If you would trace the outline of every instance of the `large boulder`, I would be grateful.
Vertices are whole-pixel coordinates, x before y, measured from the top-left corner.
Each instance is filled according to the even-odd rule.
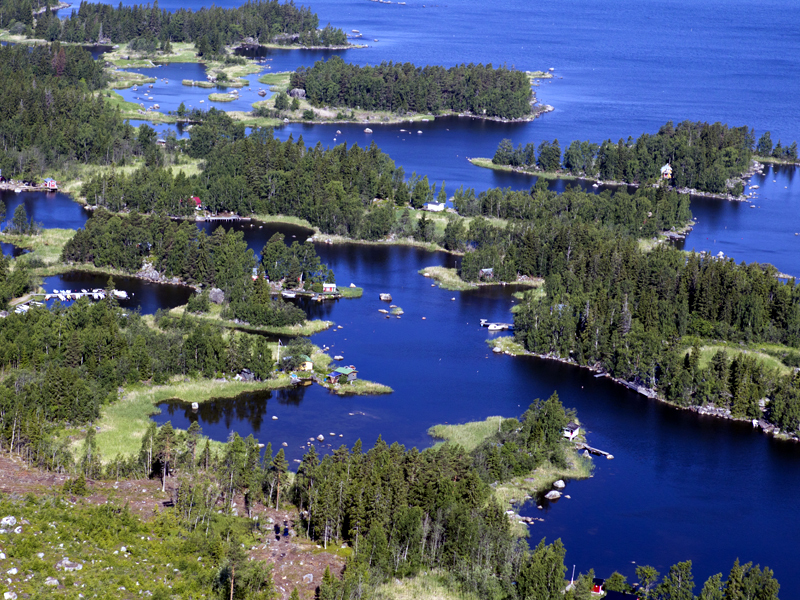
[[[305,99],[306,95],[306,91],[304,89],[298,88],[294,88],[288,92],[288,95],[293,98]]]
[[[557,481],[553,483],[553,487],[560,490],[565,488],[565,482],[562,480],[557,480]]]
[[[209,293],[209,300],[214,303],[219,305],[223,303],[225,298],[224,292],[218,288],[212,288]]]
[[[13,516],[6,516],[0,520],[0,526],[5,527],[12,527],[16,525],[17,521],[15,517]]]
[[[555,500],[560,498],[561,496],[561,492],[554,490],[553,490],[544,495],[549,500]]]

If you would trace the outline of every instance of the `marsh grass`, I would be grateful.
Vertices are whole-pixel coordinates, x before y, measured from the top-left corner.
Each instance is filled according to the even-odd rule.
[[[161,412],[155,405],[166,400],[177,399],[190,403],[195,402],[201,403],[214,398],[230,398],[245,392],[286,387],[290,385],[289,377],[283,375],[276,379],[263,382],[228,381],[224,382],[208,379],[203,379],[150,387],[138,385],[126,390],[125,394],[117,401],[103,408],[98,423],[100,429],[96,437],[99,449],[105,460],[112,460],[117,454],[128,456],[137,453],[141,446],[141,441],[149,423],[150,416]]]
[[[208,95],[208,99],[213,102],[231,102],[237,98],[237,96],[233,94],[223,93],[213,93]]]
[[[32,258],[43,260],[48,266],[60,263],[61,252],[64,246],[75,234],[75,230],[69,229],[43,229],[39,235],[16,235],[8,233],[0,233],[0,240],[22,248],[29,248],[31,252],[15,259],[14,264],[21,262],[26,262]]]
[[[341,294],[343,298],[353,299],[363,297],[363,288],[357,287],[337,287],[337,291]]]
[[[273,72],[271,73],[267,73],[260,76],[257,81],[260,83],[273,86],[282,86],[284,89],[289,87],[290,82],[291,72]]]
[[[437,446],[446,443],[462,446],[466,451],[472,451],[489,436],[497,431],[504,418],[500,416],[489,416],[486,420],[482,421],[469,422],[461,424],[444,424],[436,425],[428,429],[428,434],[432,437],[442,440],[436,444]]]

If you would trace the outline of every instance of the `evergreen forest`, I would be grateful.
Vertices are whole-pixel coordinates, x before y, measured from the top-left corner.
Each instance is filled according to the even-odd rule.
[[[326,61],[318,61],[311,68],[302,67],[292,74],[290,87],[304,90],[309,101],[316,106],[346,107],[402,113],[409,112],[438,114],[443,111],[466,112],[482,116],[516,119],[530,115],[533,96],[530,82],[526,73],[505,68],[479,64],[461,65],[447,69],[439,66],[418,67],[410,63],[382,63],[374,67],[349,64],[339,57],[335,56]]]
[[[41,39],[81,44],[94,43],[121,43],[152,40],[157,43],[193,42],[197,45],[212,48],[218,53],[226,46],[251,38],[260,42],[285,44],[298,43],[311,46],[339,46],[347,43],[344,32],[329,26],[318,30],[319,18],[309,8],[295,5],[292,1],[282,3],[277,0],[251,0],[235,8],[201,7],[197,10],[185,8],[172,12],[159,8],[158,2],[130,6],[93,3],[84,1],[63,20],[49,10],[33,17],[31,2],[27,0],[1,0],[0,5],[0,27],[7,28]]]
[[[671,166],[671,183],[679,188],[689,188],[718,194],[730,191],[736,195],[741,194],[743,187],[738,178],[749,168],[755,147],[754,132],[746,127],[729,127],[725,124],[683,121],[676,126],[670,121],[661,127],[656,135],[643,134],[634,141],[632,137],[614,143],[610,139],[598,144],[587,141],[573,141],[562,150],[558,140],[541,142],[538,147],[531,143],[514,147],[511,140],[505,139],[500,142],[492,160],[493,164],[536,169],[548,172],[563,171],[573,175],[632,184],[656,182],[661,176],[661,167],[667,164]]]

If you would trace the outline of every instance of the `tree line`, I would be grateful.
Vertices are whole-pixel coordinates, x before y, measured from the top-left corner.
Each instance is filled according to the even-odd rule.
[[[136,130],[121,118],[120,114],[105,101],[102,95],[92,93],[105,85],[106,79],[101,64],[93,61],[90,54],[82,48],[56,44],[30,47],[18,45],[0,47],[0,78],[4,83],[4,90],[0,97],[0,166],[4,176],[36,181],[50,168],[63,167],[72,161],[97,164],[121,164],[128,157],[143,153],[136,137]]]
[[[523,72],[500,67],[494,69],[491,64],[464,64],[446,69],[440,66],[418,67],[410,63],[398,63],[384,62],[374,67],[349,64],[339,57],[335,56],[326,61],[317,61],[312,68],[300,67],[292,74],[290,86],[305,90],[307,99],[315,106],[326,105],[404,113],[410,111],[436,114],[442,111],[467,112],[477,115],[506,118],[521,118],[530,114],[533,95],[527,75]]]
[[[539,255],[539,260],[522,259],[519,264],[539,264],[530,275],[544,277],[546,296],[540,300],[529,298],[515,315],[516,338],[534,353],[571,359],[580,365],[599,367],[617,377],[659,391],[667,400],[683,406],[711,404],[729,410],[734,417],[765,418],[790,434],[800,427],[800,401],[796,393],[796,375],[783,375],[744,355],[719,353],[704,367],[700,368],[700,348],[686,352],[685,335],[701,340],[722,340],[737,343],[777,343],[793,348],[800,348],[800,288],[795,281],[781,282],[773,266],[736,264],[733,260],[682,252],[662,245],[648,252],[640,251],[634,239],[621,240],[600,236],[580,238],[576,231],[561,230],[543,238],[531,229],[515,241],[517,255]],[[771,399],[763,413],[758,401],[766,396]]]
[[[228,303],[222,314],[255,325],[280,327],[304,322],[305,312],[279,298],[273,299],[268,281],[286,281],[286,287],[311,289],[314,284],[335,281],[335,275],[319,258],[312,243],[293,242],[288,248],[281,234],[277,234],[266,243],[258,261],[243,239],[243,233],[219,227],[209,236],[190,221],[175,221],[163,215],[144,216],[136,213],[123,217],[99,208],[83,229],[79,229],[63,248],[61,259],[67,263],[91,263],[95,266],[117,269],[134,274],[148,264],[166,278],[178,277],[184,282],[206,288],[216,287],[222,290]],[[193,299],[193,305],[203,312],[206,304]]]
[[[563,171],[578,176],[630,183],[652,183],[661,177],[661,167],[668,163],[671,167],[671,183],[680,188],[692,188],[708,192],[741,194],[742,182],[733,181],[748,169],[755,145],[754,132],[746,127],[729,127],[725,124],[683,121],[676,126],[670,121],[660,128],[657,134],[644,134],[634,141],[630,136],[627,141],[620,139],[617,143],[607,140],[600,144],[584,141],[572,141],[563,152],[558,140],[541,142],[537,148],[531,143],[514,147],[510,139],[501,140],[492,160],[493,164],[532,168],[549,172]],[[772,152],[771,142],[762,139],[764,146],[769,145],[768,157]]]
[[[184,8],[171,12],[159,8],[157,0],[152,5],[115,6],[82,1],[77,11],[73,10],[65,20],[48,11],[34,18],[23,16],[25,1],[5,0],[7,14],[31,28],[30,35],[42,39],[75,43],[94,43],[101,42],[122,43],[148,39],[163,42],[195,42],[219,48],[250,38],[265,43],[289,43],[298,42],[308,45],[346,45],[346,37],[343,31],[329,26],[319,31],[319,18],[310,8],[276,0],[251,0],[236,8],[203,7],[198,10]]]

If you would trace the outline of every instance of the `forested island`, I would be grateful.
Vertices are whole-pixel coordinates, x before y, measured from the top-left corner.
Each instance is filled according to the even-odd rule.
[[[644,134],[634,141],[630,136],[627,141],[620,139],[617,143],[607,140],[600,144],[584,141],[573,141],[562,150],[558,140],[541,142],[537,148],[533,143],[513,145],[511,140],[505,139],[500,142],[491,164],[548,175],[561,174],[600,180],[613,183],[648,184],[663,179],[680,189],[741,196],[744,188],[741,177],[749,168],[753,155],[791,161],[798,159],[796,142],[784,148],[778,144],[774,149],[768,131],[756,143],[754,132],[746,127],[731,128],[719,123],[712,124],[686,121],[675,126],[672,122],[665,124],[656,135]],[[668,165],[669,170],[661,170]]]
[[[11,33],[52,41],[86,44],[91,43],[132,43],[138,47],[164,48],[167,44],[190,42],[209,53],[218,54],[228,45],[248,39],[267,44],[297,44],[305,46],[345,46],[347,42],[344,32],[329,26],[318,30],[319,19],[311,9],[289,2],[281,3],[276,0],[251,0],[236,8],[203,7],[196,11],[186,8],[171,12],[159,8],[157,0],[152,5],[116,6],[84,2],[63,21],[49,9],[33,16],[31,3],[17,0],[3,0],[0,4],[0,28],[10,27]]]
[[[301,67],[291,76],[290,87],[303,90],[311,105],[356,108],[404,113],[409,112],[439,114],[444,111],[507,119],[529,118],[532,114],[534,97],[528,75],[523,72],[490,65],[461,65],[447,69],[437,66],[418,67],[410,63],[382,63],[374,67],[349,64],[339,57],[335,56],[326,61],[317,61],[311,68]]]

